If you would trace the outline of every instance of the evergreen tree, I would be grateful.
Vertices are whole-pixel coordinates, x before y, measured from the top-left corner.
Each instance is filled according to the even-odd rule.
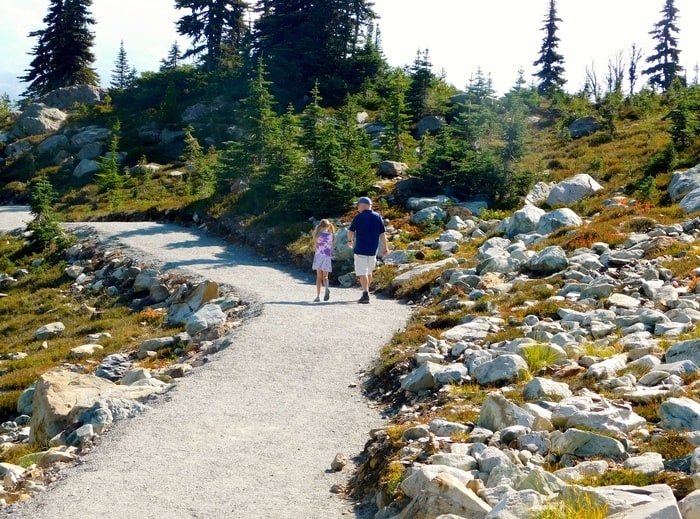
[[[118,148],[121,127],[119,119],[113,125],[111,130],[112,132],[110,142],[109,152],[101,159],[101,171],[96,175],[97,183],[101,192],[108,193],[112,206],[116,207],[122,201],[121,190],[124,185],[124,178],[121,174],[119,169]]]
[[[49,178],[45,175],[41,175],[31,189],[30,194],[30,211],[34,218],[27,226],[27,230],[31,231],[32,235],[33,245],[40,249],[45,249],[53,243],[57,245],[61,248],[67,246],[69,241],[65,236],[59,224],[53,205],[57,198],[57,194]]]
[[[178,20],[177,25],[178,33],[191,39],[193,46],[183,54],[183,58],[191,56],[203,56],[202,60],[207,71],[212,71],[218,66],[220,61],[231,49],[235,52],[240,52],[246,29],[244,16],[249,4],[243,0],[175,0],[176,9],[188,9],[192,12],[184,16]]]
[[[19,78],[24,82],[30,83],[23,95],[43,95],[57,88],[80,84],[96,85],[99,77],[91,66],[96,60],[91,48],[94,42],[94,35],[88,28],[96,23],[89,10],[93,0],[51,0],[47,14],[44,18],[45,28],[28,33],[30,37],[37,37],[37,43],[30,54],[34,56],[26,75]]]
[[[560,89],[565,84],[563,63],[564,59],[562,55],[558,53],[557,48],[560,40],[556,33],[558,28],[556,23],[563,21],[557,17],[555,0],[550,0],[548,14],[545,20],[543,29],[545,36],[540,51],[540,57],[532,64],[541,68],[534,74],[539,80],[538,90],[543,95],[551,95]]]
[[[118,55],[115,63],[115,67],[112,71],[112,78],[110,82],[110,87],[114,89],[124,90],[132,86],[136,78],[137,73],[135,68],[129,66],[127,55],[124,45],[124,41],[121,39]]]
[[[239,114],[241,128],[246,134],[242,140],[229,142],[222,157],[219,178],[221,184],[226,185],[235,180],[241,180],[250,187],[252,197],[256,206],[263,210],[274,199],[275,187],[278,184],[281,172],[272,166],[273,156],[277,151],[275,144],[280,135],[280,122],[274,110],[274,100],[269,91],[270,82],[266,78],[265,63],[259,61],[256,77],[249,82],[249,93],[243,101]]]
[[[674,4],[674,0],[665,0],[664,6],[661,11],[662,19],[654,25],[654,29],[650,33],[656,42],[654,49],[655,53],[646,58],[646,62],[652,64],[641,73],[649,77],[649,83],[653,86],[658,86],[666,93],[675,77],[679,77],[683,69],[679,63],[679,53],[677,35],[679,30],[676,24],[678,17],[678,10]]]
[[[410,154],[410,150],[415,149],[415,141],[409,133],[411,119],[407,112],[406,94],[410,80],[402,70],[397,69],[391,72],[388,77],[388,89],[382,113],[382,119],[386,125],[382,138],[382,148],[384,157],[389,160],[404,162],[408,161]]]
[[[368,24],[377,16],[372,12],[370,0],[288,0],[281,2],[266,0],[258,0],[256,6],[259,15],[254,26],[254,56],[263,57],[268,65],[271,80],[275,86],[274,96],[284,105],[291,101],[299,107],[316,81],[330,105],[341,105],[347,90],[356,91],[368,75],[378,71],[376,60],[378,54],[372,45],[368,45]]]
[[[406,96],[406,100],[413,116],[414,121],[417,121],[428,114],[429,97],[431,88],[436,80],[436,76],[432,72],[432,63],[430,62],[428,49],[425,49],[422,53],[419,49],[417,53],[409,74],[410,82]]]
[[[160,63],[160,72],[174,70],[178,67],[181,58],[181,54],[179,46],[177,42],[174,42],[171,47],[166,58],[162,59]]]

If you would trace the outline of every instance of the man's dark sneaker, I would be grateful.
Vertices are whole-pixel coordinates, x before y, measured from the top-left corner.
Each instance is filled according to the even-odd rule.
[[[369,295],[367,292],[363,292],[363,293],[361,297],[358,301],[358,303],[365,304],[369,304],[370,302]]]

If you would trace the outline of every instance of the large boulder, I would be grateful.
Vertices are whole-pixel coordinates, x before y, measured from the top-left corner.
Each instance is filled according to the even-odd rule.
[[[417,137],[422,137],[426,133],[436,133],[445,125],[445,121],[444,117],[431,115],[423,117],[417,124],[416,127],[416,133]]]
[[[574,139],[590,135],[596,132],[600,129],[600,125],[593,116],[584,116],[573,121],[568,127],[569,133]]]
[[[39,98],[37,101],[51,107],[57,108],[63,110],[74,108],[75,104],[95,104],[100,102],[105,96],[105,91],[96,86],[88,85],[75,85],[57,89]]]
[[[95,126],[88,126],[80,129],[76,134],[71,137],[71,144],[77,149],[82,149],[85,145],[100,141],[103,141],[109,138],[111,132],[106,128]]]
[[[398,275],[392,281],[392,287],[395,289],[400,289],[408,285],[418,278],[434,272],[436,277],[443,271],[448,268],[458,267],[458,260],[454,258],[447,258],[434,263],[418,265],[414,268]]]
[[[183,284],[183,289],[177,290],[171,299],[173,303],[168,311],[167,320],[168,324],[172,325],[183,324],[191,315],[202,307],[202,305],[218,297],[219,297],[219,286],[214,280],[205,280],[197,285],[189,292]]]
[[[97,161],[88,159],[82,159],[75,168],[72,175],[76,178],[80,178],[91,175],[101,171],[102,167]]]
[[[558,272],[566,268],[569,264],[565,251],[560,246],[550,246],[544,248],[526,262],[526,268],[536,273],[547,274]]]
[[[538,227],[541,218],[545,215],[545,211],[531,204],[525,204],[524,207],[516,211],[509,220],[506,226],[505,233],[507,237],[513,237],[519,234],[526,234],[535,231]]]
[[[473,374],[476,380],[480,385],[485,386],[501,384],[513,382],[521,378],[524,373],[528,371],[528,366],[525,360],[521,356],[513,354],[505,354],[497,357],[494,360],[481,364],[475,368]]]
[[[582,219],[572,210],[568,208],[560,208],[545,214],[540,218],[536,229],[536,233],[545,235],[555,231],[561,228],[570,227],[580,227],[583,223]]]
[[[453,514],[463,519],[484,519],[491,510],[490,506],[476,495],[472,490],[468,489],[461,480],[445,470],[436,474],[432,479],[422,478],[426,480],[418,492],[412,492],[412,497],[407,490],[409,480],[415,476],[409,476],[401,485],[402,490],[413,499],[396,518],[399,519],[412,519],[420,517],[436,517],[446,514]]]
[[[687,213],[692,213],[696,212],[700,210],[700,188],[696,188],[688,193],[680,200],[679,204],[683,210]]]
[[[65,135],[59,134],[57,135],[53,135],[49,137],[40,143],[37,147],[37,152],[41,155],[54,155],[57,151],[68,148],[69,144],[68,138]]]
[[[678,398],[672,397],[661,403],[659,407],[658,414],[663,426],[668,429],[694,431],[700,429],[700,403],[687,397],[682,397]]]
[[[487,396],[481,408],[477,425],[493,431],[499,431],[507,427],[516,425],[532,427],[535,421],[535,417],[504,397],[503,395],[495,393]]]
[[[681,199],[690,192],[700,188],[700,164],[684,171],[677,171],[673,173],[667,191],[669,198],[674,202],[675,202]]]
[[[67,118],[67,114],[56,108],[52,108],[42,103],[32,103],[24,110],[11,130],[11,135],[17,138],[20,138],[31,135],[39,135],[56,132],[61,128]]]
[[[611,437],[573,428],[567,430],[562,434],[554,437],[552,441],[552,452],[558,455],[568,454],[586,458],[595,456],[612,457],[619,458],[625,454],[625,448],[619,441]]]
[[[42,445],[71,425],[77,422],[83,412],[90,408],[102,398],[112,398],[142,401],[154,394],[163,392],[167,387],[162,385],[119,386],[108,380],[92,375],[86,375],[58,369],[43,375],[36,381],[32,404],[33,411],[30,423],[30,444]]]
[[[566,206],[583,199],[604,188],[588,174],[578,174],[563,181],[556,184],[551,190],[547,198],[546,203],[550,206],[562,205]]]
[[[404,175],[408,169],[408,165],[402,162],[390,161],[386,160],[379,163],[377,170],[377,176],[385,178],[394,178],[399,177]]]

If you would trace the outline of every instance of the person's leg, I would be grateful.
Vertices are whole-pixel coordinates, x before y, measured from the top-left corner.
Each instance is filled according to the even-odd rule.
[[[324,301],[328,301],[330,297],[329,282],[329,272],[325,271],[324,272],[323,285],[325,288],[324,297]]]
[[[376,266],[376,257],[369,257],[368,262],[367,286],[367,291],[369,292],[371,285],[373,277],[373,272]]]
[[[369,303],[369,256],[355,255],[355,271],[360,283],[362,290],[362,296],[358,302],[363,303]]]
[[[316,300],[318,300],[320,296],[321,287],[323,282],[323,271],[317,268],[316,272],[317,276],[316,277],[316,289],[317,293]]]

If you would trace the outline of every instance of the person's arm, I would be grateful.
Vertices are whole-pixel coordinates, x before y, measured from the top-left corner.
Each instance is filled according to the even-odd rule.
[[[382,246],[382,250],[383,250],[382,256],[384,256],[388,255],[389,251],[388,246],[386,232],[384,232],[380,234],[380,241]]]
[[[354,237],[354,232],[349,230],[348,229],[347,236],[347,243],[350,248],[355,248],[353,247]]]

